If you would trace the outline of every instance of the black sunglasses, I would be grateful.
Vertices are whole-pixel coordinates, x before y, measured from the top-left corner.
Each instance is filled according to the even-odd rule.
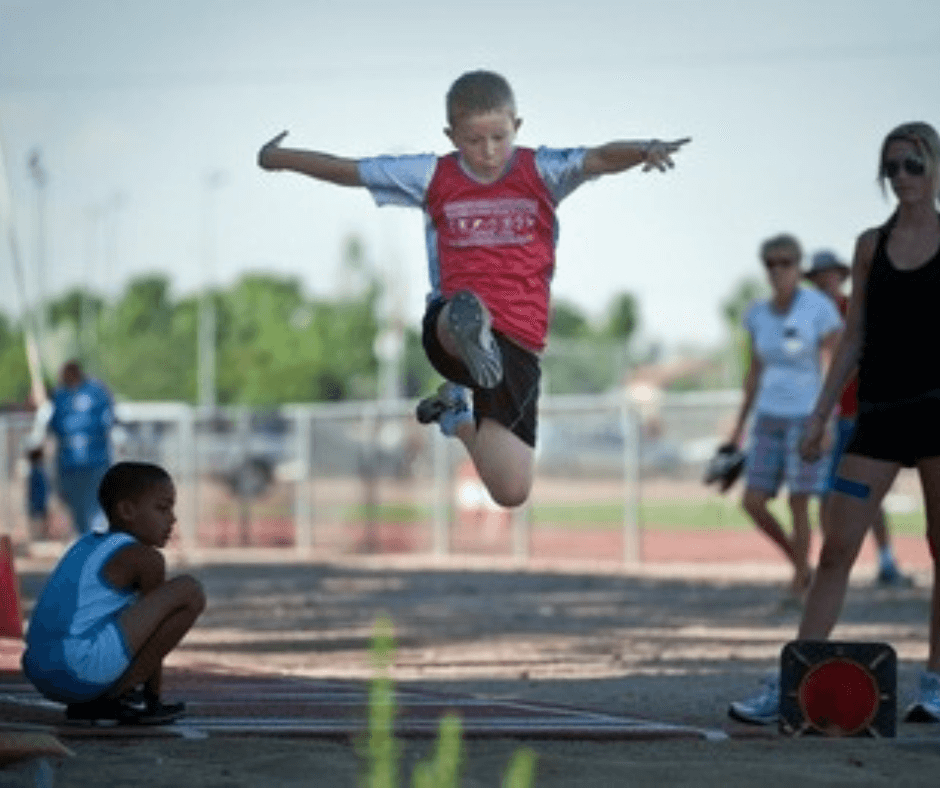
[[[885,176],[889,178],[894,178],[898,175],[902,168],[906,174],[916,177],[924,175],[926,171],[925,164],[920,160],[913,158],[905,158],[901,160],[892,159],[884,161],[882,170]]]

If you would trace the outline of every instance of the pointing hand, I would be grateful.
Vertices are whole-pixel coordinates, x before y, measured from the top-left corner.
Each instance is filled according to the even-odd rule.
[[[260,167],[267,170],[275,169],[269,161],[269,155],[280,147],[280,144],[289,132],[285,130],[263,145],[258,152],[257,161]]]
[[[645,144],[645,158],[642,171],[646,172],[655,169],[663,172],[674,167],[671,156],[679,150],[692,139],[690,137],[672,141],[651,140]]]

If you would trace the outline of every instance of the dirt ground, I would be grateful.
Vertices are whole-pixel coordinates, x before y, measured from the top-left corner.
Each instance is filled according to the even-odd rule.
[[[471,739],[466,742],[463,787],[498,786],[513,751],[524,744],[537,752],[537,787],[706,785],[711,786],[934,786],[940,772],[940,726],[899,723],[897,739],[789,739],[770,730],[734,724],[726,715],[727,702],[751,694],[764,674],[778,664],[780,647],[793,636],[800,611],[781,603],[787,570],[780,562],[723,564],[655,564],[629,571],[595,566],[562,570],[505,563],[357,557],[329,563],[290,563],[266,553],[184,567],[204,582],[209,600],[207,612],[168,663],[180,667],[209,661],[232,670],[348,680],[372,676],[367,646],[377,616],[388,615],[395,624],[398,647],[393,675],[400,684],[447,691],[538,700],[727,732],[728,740],[562,740]],[[167,738],[67,741],[76,754],[55,766],[55,786],[193,786],[197,788],[255,786],[356,786],[362,762],[352,741],[261,736],[216,737],[195,741]],[[836,639],[890,642],[898,652],[899,707],[906,705],[924,659],[929,575],[918,569],[916,588],[890,591],[873,587],[869,570],[861,566],[855,577]],[[27,609],[40,588],[47,568],[40,563],[21,562],[18,571]],[[408,785],[414,764],[429,753],[432,742],[422,739],[403,742],[402,785]],[[31,784],[24,770],[0,772],[0,785]]]

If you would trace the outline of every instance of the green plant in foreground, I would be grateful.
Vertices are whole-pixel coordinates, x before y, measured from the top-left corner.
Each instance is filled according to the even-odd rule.
[[[440,723],[434,755],[429,759],[418,764],[413,774],[412,781],[413,788],[458,788],[463,755],[462,748],[462,731],[460,718],[453,712],[445,714]]]
[[[394,725],[396,712],[394,684],[388,674],[389,668],[394,659],[394,645],[391,620],[384,618],[376,622],[370,650],[375,675],[369,686],[368,725],[368,739],[365,747],[368,765],[364,784],[365,788],[397,788],[401,748],[394,736]]]
[[[402,748],[394,734],[396,710],[394,684],[388,673],[394,659],[393,624],[388,618],[380,618],[376,623],[370,649],[375,675],[369,687],[368,740],[363,749],[366,757],[367,767],[362,784],[363,788],[398,788],[399,765]],[[444,715],[439,724],[438,735],[433,754],[417,765],[412,776],[412,788],[459,788],[463,759],[462,728],[459,716],[451,712]],[[504,774],[502,788],[531,788],[534,784],[536,755],[530,748],[520,748],[513,755]]]

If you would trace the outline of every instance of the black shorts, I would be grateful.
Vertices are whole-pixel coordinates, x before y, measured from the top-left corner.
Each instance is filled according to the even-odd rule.
[[[495,388],[485,389],[477,387],[463,363],[446,352],[438,340],[436,329],[438,316],[446,301],[438,299],[429,303],[423,321],[422,341],[427,356],[433,367],[446,379],[473,390],[473,412],[477,425],[484,417],[492,419],[505,427],[530,447],[535,447],[537,420],[537,402],[539,394],[541,373],[539,357],[512,342],[495,329],[492,334],[502,353],[503,365],[503,378]]]
[[[922,459],[940,456],[940,392],[894,403],[860,403],[855,432],[844,453],[888,461],[898,462],[907,467],[914,467]]]

